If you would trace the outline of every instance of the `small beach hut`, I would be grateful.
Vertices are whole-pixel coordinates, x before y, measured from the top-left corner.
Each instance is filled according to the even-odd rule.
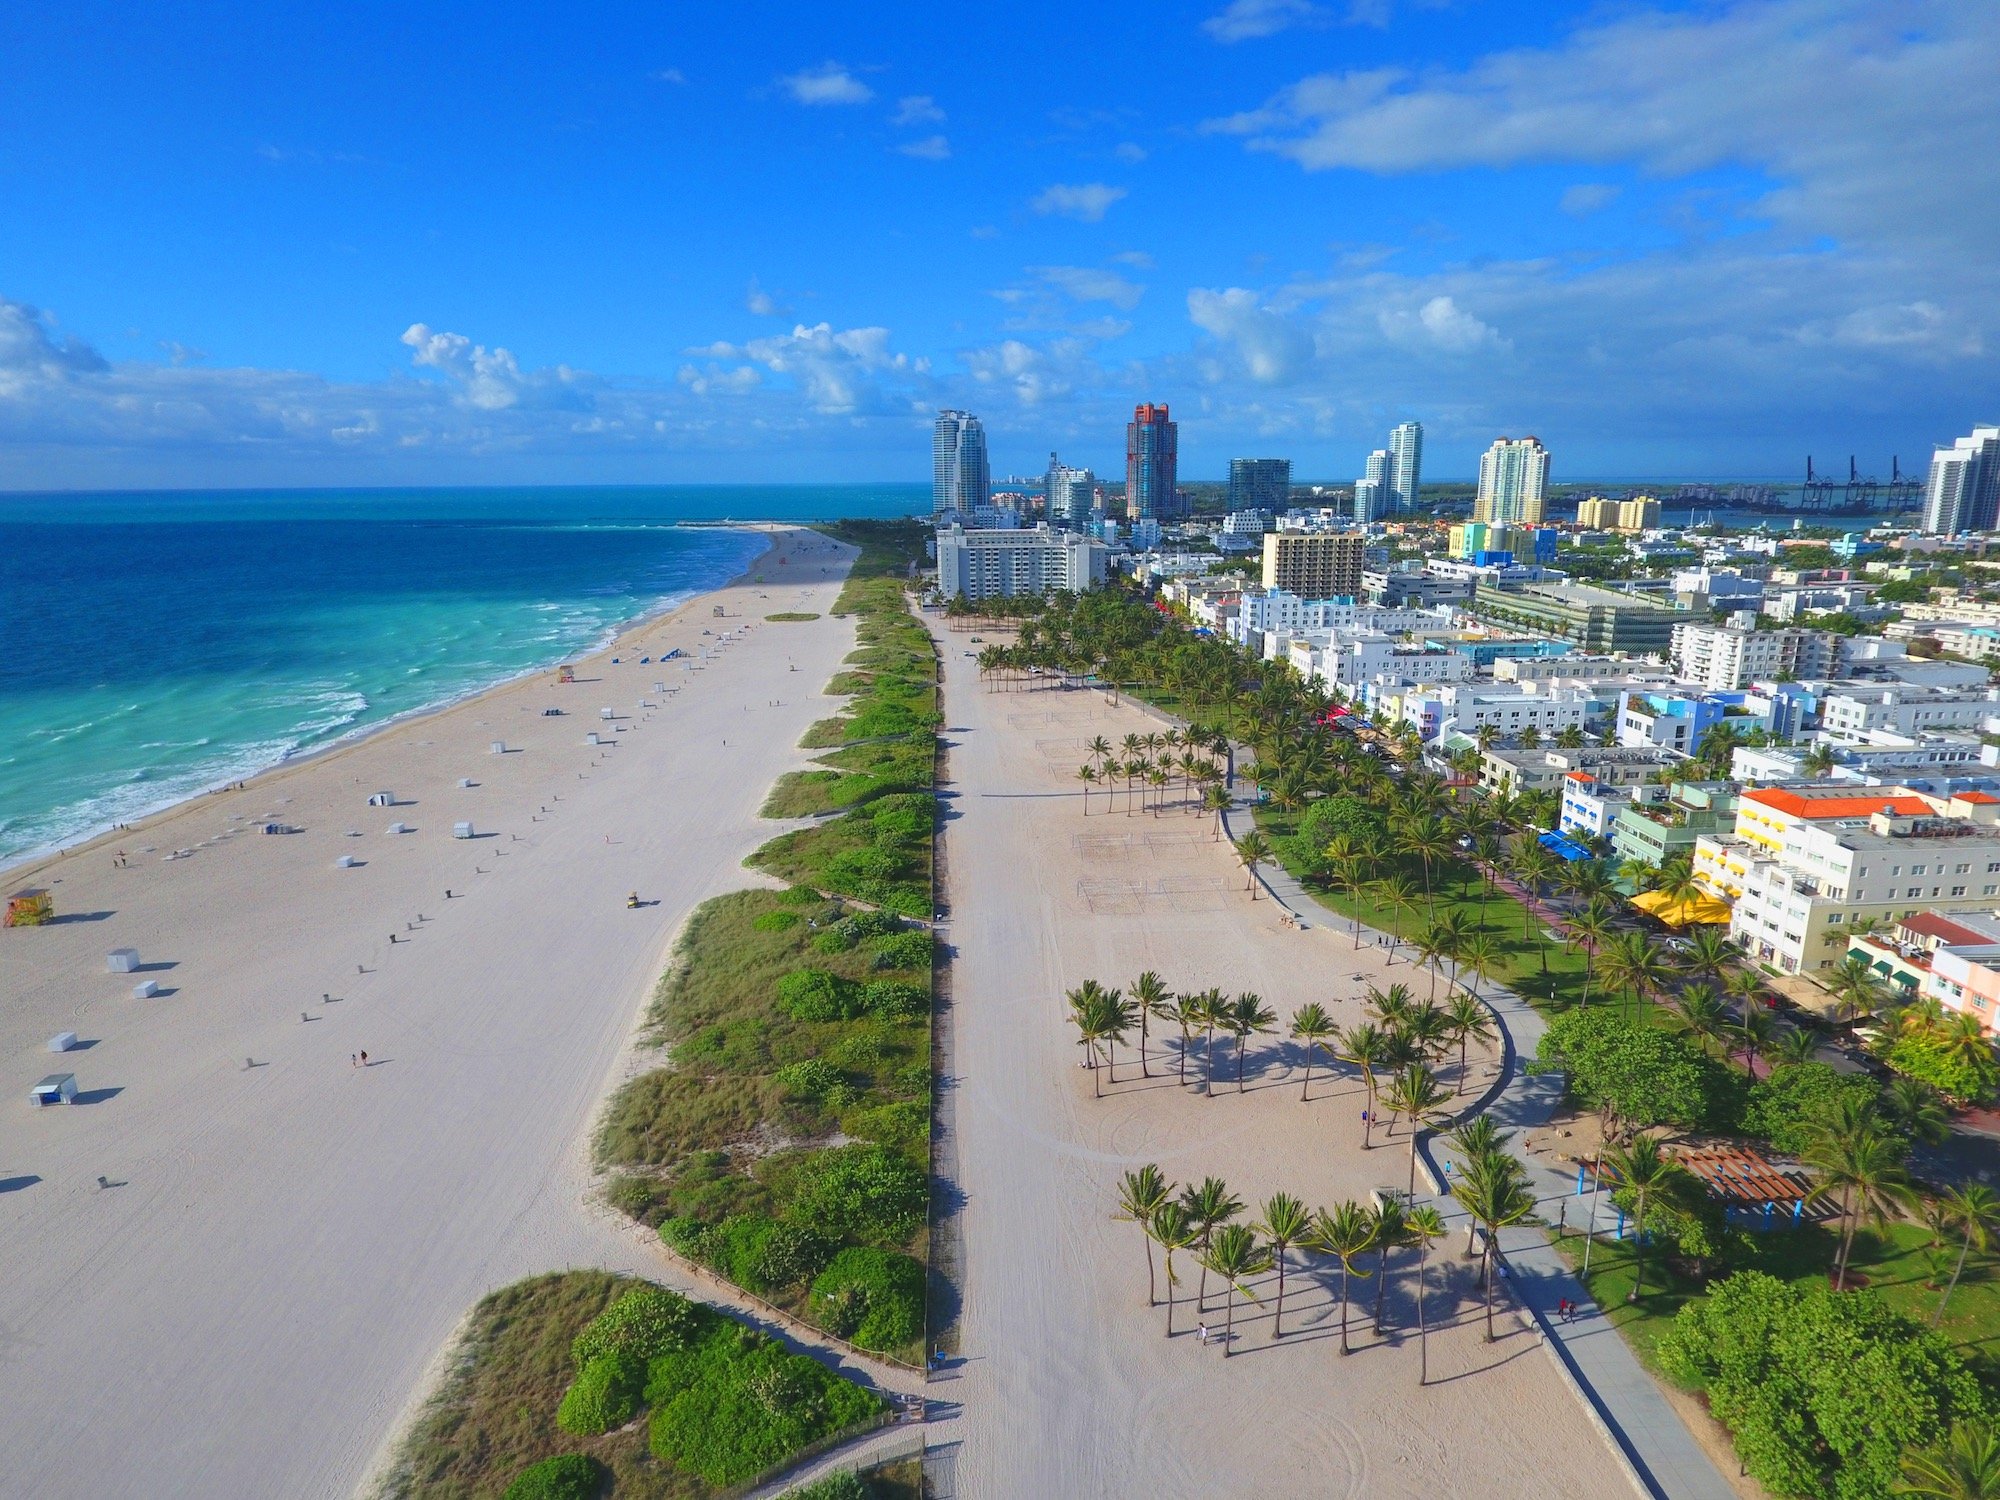
[[[354,868],[357,863],[353,855],[342,855],[337,858],[336,863],[337,868],[345,869]]]
[[[615,718],[615,710],[611,707],[604,707],[600,709],[600,719],[608,721]]]
[[[78,1040],[77,1032],[71,1031],[64,1031],[51,1038],[48,1043],[48,1050],[57,1053],[65,1052],[75,1047]]]
[[[505,741],[497,740],[491,743],[491,753],[498,755],[503,755],[507,753],[507,745]]]
[[[139,982],[135,985],[132,992],[135,999],[148,999],[157,997],[159,993],[159,985],[150,978]]]
[[[32,1087],[29,1101],[37,1107],[74,1103],[77,1091],[74,1073],[50,1074]]]
[[[388,826],[387,833],[393,835],[407,834],[410,830],[407,824],[399,821]]]
[[[601,744],[601,738],[598,732],[591,732],[586,735],[586,744],[594,746]]]
[[[563,665],[557,668],[557,679],[559,683],[565,684],[574,683],[575,679],[575,670],[573,666]]]
[[[25,927],[42,925],[50,921],[55,914],[51,894],[45,888],[24,888],[8,897],[4,923],[5,927]]]
[[[135,973],[140,967],[140,956],[136,949],[127,947],[112,950],[106,955],[107,971],[115,973]]]
[[[462,789],[468,789],[474,787],[476,783],[469,777],[461,777],[458,782],[458,786]]]
[[[386,807],[395,805],[396,800],[393,792],[384,790],[374,793],[368,799],[368,805],[378,807]]]
[[[454,837],[458,839],[470,839],[474,837],[473,823],[466,821],[461,821],[454,824]]]

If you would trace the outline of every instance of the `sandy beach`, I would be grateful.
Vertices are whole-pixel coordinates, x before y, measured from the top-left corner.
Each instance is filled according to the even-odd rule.
[[[700,900],[757,881],[739,862],[778,827],[755,815],[774,778],[806,761],[796,740],[834,705],[820,691],[854,641],[852,623],[828,615],[851,552],[809,532],[771,528],[772,547],[739,579],[577,661],[574,684],[546,672],[179,808],[9,877],[9,887],[49,885],[61,916],[51,927],[0,932],[0,1044],[8,1120],[0,1142],[0,1437],[12,1482],[45,1495],[346,1496],[362,1481],[458,1320],[484,1291],[529,1273],[586,1263],[662,1276],[665,1258],[622,1218],[590,1203],[586,1136],[677,926]],[[77,1106],[32,1110],[29,1085],[58,1070],[77,1074]],[[141,972],[107,973],[107,951],[136,948]],[[80,1048],[58,1058],[45,1044],[75,1030]],[[818,612],[813,622],[765,623],[767,613]]]
[[[1288,1278],[1283,1341],[1272,1337],[1274,1277],[1257,1278],[1258,1304],[1237,1301],[1235,1358],[1194,1338],[1196,1265],[1183,1253],[1176,1338],[1167,1339],[1164,1307],[1148,1309],[1145,1245],[1135,1225],[1114,1220],[1120,1174],[1151,1161],[1176,1183],[1218,1175],[1248,1204],[1247,1222],[1274,1190],[1325,1206],[1408,1181],[1407,1127],[1361,1150],[1362,1087],[1352,1072],[1316,1070],[1312,1103],[1302,1103],[1298,1052],[1272,1036],[1253,1041],[1241,1094],[1226,1043],[1215,1098],[1176,1085],[1156,1028],[1152,1079],[1142,1078],[1136,1050],[1121,1047],[1117,1083],[1096,1100],[1062,995],[1089,977],[1120,986],[1150,967],[1174,990],[1256,991],[1285,1023],[1302,1002],[1320,1000],[1343,1026],[1359,1020],[1365,986],[1401,981],[1427,992],[1427,976],[1326,926],[1288,930],[1272,901],[1252,902],[1230,845],[1212,841],[1213,817],[1129,812],[1098,792],[1086,817],[1074,775],[1091,737],[1160,731],[1160,722],[1093,691],[992,692],[980,683],[967,634],[937,628],[946,667],[954,1079],[963,1256],[962,1361],[932,1396],[964,1404],[953,1474],[959,1496],[1154,1495],[1601,1497],[1632,1493],[1609,1450],[1537,1341],[1504,1311],[1489,1345],[1460,1235],[1438,1243],[1430,1260],[1429,1384],[1420,1387],[1412,1254],[1393,1266],[1385,1335],[1371,1332],[1375,1280],[1355,1281],[1349,1358],[1338,1356],[1338,1275],[1323,1266]],[[1474,1052],[1470,1095],[1491,1076],[1492,1054]],[[1205,1322],[1219,1333],[1225,1317],[1213,1283]]]

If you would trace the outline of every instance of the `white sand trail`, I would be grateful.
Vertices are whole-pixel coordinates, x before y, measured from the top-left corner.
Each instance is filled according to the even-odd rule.
[[[775,830],[755,815],[774,778],[805,761],[796,740],[835,704],[819,692],[853,644],[853,624],[827,616],[851,553],[807,532],[773,531],[774,546],[735,584],[634,632],[558,687],[549,673],[184,807],[15,879],[50,883],[69,921],[0,940],[0,1445],[11,1487],[51,1496],[337,1496],[359,1484],[443,1341],[479,1295],[524,1274],[586,1264],[661,1273],[660,1256],[616,1216],[589,1205],[585,1135],[674,931],[697,902],[749,881],[740,859]],[[88,1104],[33,1112],[27,1085],[53,1069],[74,1069]],[[752,627],[700,669],[636,661],[674,646],[698,654],[745,625]],[[138,977],[105,973],[105,950],[126,945],[154,967]],[[72,1028],[91,1045],[60,1060],[43,1050],[48,1036]],[[763,623],[784,609],[820,612],[812,623]],[[269,817],[304,830],[285,837],[250,831]],[[409,805],[371,808],[366,796],[386,788]],[[135,977],[160,983],[160,998],[132,999]],[[482,837],[455,840],[452,824],[469,818]]]

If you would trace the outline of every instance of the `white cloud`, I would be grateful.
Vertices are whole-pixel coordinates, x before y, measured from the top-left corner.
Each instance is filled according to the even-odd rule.
[[[813,326],[797,325],[790,334],[752,340],[739,346],[722,342],[688,352],[713,358],[758,364],[797,383],[816,411],[830,416],[882,409],[883,399],[878,378],[925,373],[928,363],[889,350],[889,330],[878,326],[836,331],[826,321]]]
[[[463,404],[482,411],[501,411],[525,403],[544,405],[574,405],[570,389],[578,380],[577,372],[562,366],[525,374],[510,351],[497,346],[490,350],[461,334],[433,330],[421,322],[413,324],[401,335],[401,342],[412,349],[411,363],[418,367],[436,370],[456,389]]]
[[[1215,40],[1228,44],[1269,36],[1302,24],[1310,24],[1322,18],[1323,12],[1306,0],[1232,0],[1226,9],[1202,22],[1202,29]]]
[[[1151,270],[1156,263],[1154,257],[1147,252],[1136,250],[1128,250],[1113,254],[1110,258],[1116,262],[1128,265],[1141,270]]]
[[[901,97],[898,101],[898,108],[890,123],[902,127],[943,123],[947,116],[930,95],[911,95]]]
[[[1586,217],[1605,208],[1620,195],[1621,189],[1615,185],[1599,183],[1579,183],[1567,188],[1560,197],[1559,208],[1562,213],[1576,217]]]
[[[1100,222],[1112,204],[1127,196],[1128,189],[1098,183],[1076,185],[1056,184],[1049,187],[1034,199],[1031,206],[1039,214],[1064,216],[1091,223]]]
[[[1451,295],[1435,295],[1415,308],[1402,307],[1384,309],[1378,316],[1383,335],[1395,342],[1428,346],[1450,353],[1464,353],[1483,348],[1505,349],[1506,343],[1493,328],[1459,306]]]
[[[730,368],[714,363],[702,367],[689,364],[681,366],[677,376],[680,383],[698,396],[715,395],[742,395],[756,390],[762,382],[760,370],[747,365]]]
[[[1110,270],[1064,266],[1036,266],[1028,270],[1045,284],[1058,290],[1074,301],[1102,301],[1127,311],[1136,306],[1143,295],[1145,288]]]
[[[1121,161],[1131,164],[1138,164],[1148,159],[1148,153],[1145,148],[1133,142],[1120,142],[1113,150],[1113,154]]]
[[[795,102],[804,105],[848,105],[865,103],[874,97],[873,91],[840,63],[829,61],[816,67],[782,77],[778,81]]]
[[[951,153],[949,143],[945,135],[938,134],[919,140],[900,145],[895,148],[900,154],[923,160],[938,161],[949,159]]]
[[[765,317],[782,317],[790,315],[790,309],[781,304],[775,297],[762,288],[758,278],[753,276],[748,285],[745,301],[746,309],[754,315]]]
[[[653,71],[649,76],[652,80],[675,85],[682,85],[686,83],[686,77],[679,68],[669,67]]]
[[[1297,380],[1313,354],[1313,340],[1310,334],[1293,322],[1261,304],[1256,293],[1237,287],[1219,291],[1197,288],[1190,291],[1187,300],[1190,321],[1233,349],[1252,381],[1272,386]]]
[[[971,238],[979,240],[992,240],[998,237],[999,232],[997,226],[987,225],[979,225],[971,228],[968,233]]]
[[[104,359],[86,343],[72,337],[58,341],[51,333],[49,319],[33,306],[0,298],[0,398],[25,387],[31,382],[57,382],[104,371],[108,367]]]

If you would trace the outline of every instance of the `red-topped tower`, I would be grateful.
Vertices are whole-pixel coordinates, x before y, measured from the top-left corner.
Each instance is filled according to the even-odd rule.
[[[1168,405],[1147,403],[1136,406],[1134,419],[1127,427],[1126,503],[1128,520],[1150,519],[1169,520],[1179,517],[1177,482],[1177,425],[1170,419]]]

